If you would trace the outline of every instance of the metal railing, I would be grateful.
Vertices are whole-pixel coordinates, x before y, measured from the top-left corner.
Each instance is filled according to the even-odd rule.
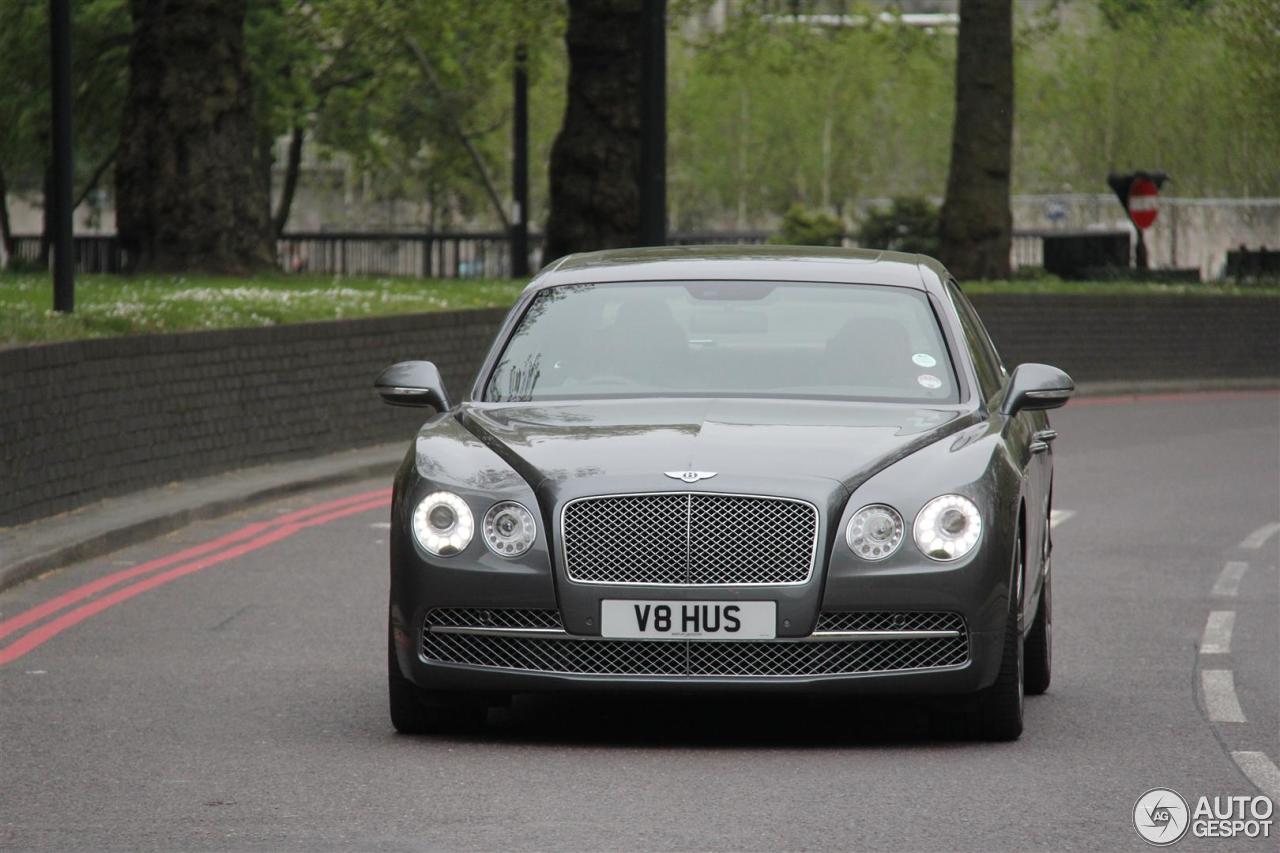
[[[76,273],[121,273],[127,268],[127,254],[120,248],[115,235],[79,235],[74,238],[73,246],[76,257],[75,267]],[[40,235],[14,235],[13,240],[13,255],[8,261],[8,267],[34,268],[40,265],[42,242]],[[50,263],[46,257],[45,264]]]
[[[277,241],[277,259],[282,268],[289,272],[314,272],[347,276],[393,276],[460,279],[473,278],[505,278],[510,276],[510,252],[508,234],[496,232],[442,232],[420,233],[390,232],[300,232],[283,234]],[[541,254],[541,235],[530,235],[530,245],[534,254]]]

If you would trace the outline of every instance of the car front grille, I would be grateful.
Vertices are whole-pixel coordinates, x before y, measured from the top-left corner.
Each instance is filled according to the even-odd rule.
[[[555,610],[433,610],[428,616],[423,630],[422,655],[429,661],[487,668],[570,675],[700,677],[793,677],[915,671],[961,666],[969,661],[969,645],[964,618],[955,613],[823,613],[819,620],[819,631],[952,631],[952,636],[902,639],[822,638],[819,633],[809,638],[751,641],[673,640],[614,640],[566,635],[559,629],[560,617]],[[477,613],[498,614],[486,625],[464,623]]]
[[[568,579],[580,583],[666,585],[766,585],[799,584],[810,580],[817,545],[818,511],[812,504],[798,500],[769,497],[699,493],[654,493],[583,498],[566,503],[561,520],[563,551]]]

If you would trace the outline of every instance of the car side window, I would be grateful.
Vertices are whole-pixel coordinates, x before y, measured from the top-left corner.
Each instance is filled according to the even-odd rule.
[[[1007,372],[994,345],[981,322],[974,308],[952,280],[947,282],[947,289],[964,330],[966,342],[973,360],[984,398],[989,399],[1001,388],[1007,376]]]

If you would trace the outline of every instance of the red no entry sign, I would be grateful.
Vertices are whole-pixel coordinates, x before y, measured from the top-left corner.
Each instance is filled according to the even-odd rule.
[[[1159,187],[1151,180],[1144,177],[1136,177],[1129,188],[1128,212],[1135,226],[1140,229],[1148,229],[1155,221],[1158,214],[1158,199]]]

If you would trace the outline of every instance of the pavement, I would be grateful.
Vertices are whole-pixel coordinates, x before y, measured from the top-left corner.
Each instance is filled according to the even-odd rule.
[[[1188,799],[1280,792],[1280,395],[1248,391],[1157,395],[1083,398],[1056,414],[1055,671],[1049,694],[1028,699],[1026,734],[1014,744],[977,743],[940,737],[919,708],[900,702],[769,698],[521,697],[476,733],[425,738],[394,735],[385,708],[386,517],[390,477],[345,474],[236,505],[230,494],[223,510],[0,591],[0,849],[379,849],[619,849],[1148,850],[1132,826],[1133,803],[1151,787],[1168,786]],[[1276,850],[1279,814],[1268,839],[1185,838],[1176,847],[1192,850]],[[404,446],[368,461],[390,470]]]

